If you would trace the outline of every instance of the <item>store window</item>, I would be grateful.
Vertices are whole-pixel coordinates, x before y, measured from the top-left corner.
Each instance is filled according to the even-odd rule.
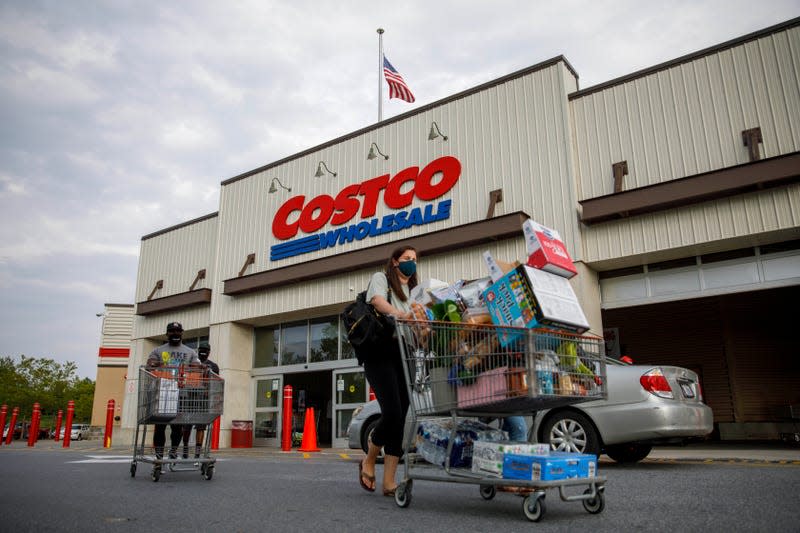
[[[339,342],[338,341],[338,316],[332,318],[328,318],[312,320],[310,324],[309,362],[335,361],[338,357]]]
[[[344,360],[347,359],[355,359],[355,354],[352,345],[349,343],[344,326],[344,325],[340,320],[339,331],[339,340],[341,355],[340,359]]]
[[[196,350],[201,342],[209,342],[209,336],[201,336],[197,337],[182,338],[182,342],[183,344]]]
[[[352,347],[347,340],[345,332],[338,316],[330,316],[254,329],[254,345],[253,368],[265,368],[299,364],[326,362],[341,360],[354,359],[355,355]]]
[[[255,328],[254,332],[255,336],[255,346],[253,367],[258,368],[278,366],[279,362],[278,337],[279,329],[271,328]]]
[[[308,346],[308,321],[301,321],[303,322],[291,323],[281,326],[281,365],[301,364],[306,363],[307,350]]]

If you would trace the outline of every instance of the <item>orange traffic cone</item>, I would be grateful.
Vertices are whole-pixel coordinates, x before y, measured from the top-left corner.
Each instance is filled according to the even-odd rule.
[[[305,412],[305,416],[303,436],[299,451],[306,452],[319,452],[320,450],[317,445],[317,440],[315,419],[313,407],[308,407]]]

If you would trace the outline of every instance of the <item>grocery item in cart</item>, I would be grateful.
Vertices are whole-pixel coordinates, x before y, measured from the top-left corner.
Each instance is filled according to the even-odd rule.
[[[508,436],[506,432],[492,427],[477,420],[463,418],[458,420],[450,458],[450,467],[471,467],[474,443],[478,441],[508,441]],[[435,465],[444,466],[447,455],[447,449],[453,428],[453,418],[433,418],[420,421],[417,432],[416,443],[417,452],[424,460]]]
[[[571,332],[582,333],[589,329],[589,324],[568,279],[524,265],[516,268],[499,279],[484,292],[484,299],[495,324],[530,328],[539,327],[551,327]],[[508,330],[500,338],[501,345],[506,346],[520,337],[521,333]]]
[[[472,468],[472,472],[485,474],[494,477],[502,478],[505,454],[534,455],[549,455],[549,445],[545,444],[535,444],[519,442],[507,442],[475,441],[473,449]]]
[[[595,455],[553,451],[546,455],[528,455],[505,453],[503,464],[503,478],[508,479],[532,481],[551,481],[567,479],[595,477],[597,468],[597,459]]]
[[[523,224],[523,230],[527,251],[529,255],[527,262],[529,266],[547,271],[566,278],[571,278],[577,274],[571,258],[557,231],[546,227],[528,218]]]

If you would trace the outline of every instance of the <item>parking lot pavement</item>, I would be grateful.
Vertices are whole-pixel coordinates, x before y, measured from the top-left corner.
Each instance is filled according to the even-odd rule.
[[[776,441],[705,441],[682,446],[656,446],[645,461],[761,461],[785,463],[800,465],[800,445],[794,445]],[[16,450],[48,451],[59,450],[81,453],[107,453],[119,455],[132,454],[132,445],[128,443],[114,443],[111,448],[104,448],[102,439],[90,439],[79,441],[70,441],[70,448],[63,448],[63,443],[50,440],[40,441],[33,447],[28,447],[25,440],[14,440],[10,446],[0,445],[0,453]],[[233,456],[260,457],[269,456],[281,456],[305,458],[337,456],[342,459],[359,459],[364,455],[361,450],[342,448],[322,448],[320,452],[301,452],[296,449],[285,453],[279,448],[269,447],[255,447],[253,448],[224,448],[211,452],[218,457]],[[607,456],[601,456],[601,462],[612,462]]]

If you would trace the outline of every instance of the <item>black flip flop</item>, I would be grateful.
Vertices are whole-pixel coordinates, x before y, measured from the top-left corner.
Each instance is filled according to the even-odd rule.
[[[375,477],[367,474],[363,472],[363,466],[360,460],[358,464],[359,476],[359,482],[362,487],[366,490],[370,492],[374,492],[375,490],[374,486],[370,487],[365,481],[365,479],[369,481],[374,483]]]

